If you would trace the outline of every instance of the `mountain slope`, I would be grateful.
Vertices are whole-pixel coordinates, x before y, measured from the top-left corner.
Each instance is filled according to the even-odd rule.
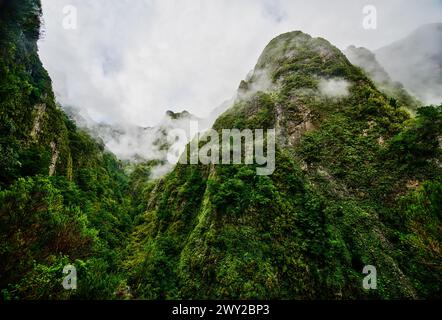
[[[142,127],[126,123],[106,124],[108,123],[98,123],[86,115],[82,114],[79,109],[72,107],[63,107],[70,119],[87,132],[98,141],[102,141],[103,145],[120,159],[128,162],[133,165],[141,162],[152,161],[165,164],[167,161],[167,152],[169,148],[168,136],[170,132],[177,129],[186,131],[186,139],[182,139],[181,143],[183,147],[189,142],[190,130],[190,123],[197,123],[201,131],[208,126],[206,120],[197,117],[186,111],[176,113],[171,111],[167,111],[161,122],[157,125],[153,127]]]
[[[375,51],[376,57],[381,64],[387,71],[394,80],[403,83],[406,89],[415,95],[421,100],[428,104],[440,104],[442,100],[442,23],[435,23],[422,26],[405,38],[392,44]]]
[[[107,152],[86,133],[77,129],[56,104],[51,86],[51,81],[38,56],[36,43],[39,36],[41,8],[39,0],[8,1],[0,1],[0,158],[2,162],[0,169],[0,287],[2,299],[27,299],[112,298],[119,287],[124,287],[124,279],[118,272],[121,248],[125,246],[126,235],[131,231],[130,200],[127,195],[128,180],[115,157]],[[69,264],[75,264],[82,279],[79,283],[77,291],[64,290],[61,284],[64,276],[63,267]]]
[[[0,157],[0,288],[3,299],[226,298],[346,298],[441,298],[441,222],[442,203],[441,160],[442,106],[420,108],[413,119],[374,85],[359,68],[353,66],[339,50],[323,39],[314,39],[301,32],[287,33],[272,40],[263,52],[252,74],[241,83],[234,105],[217,120],[214,127],[219,132],[225,128],[275,128],[278,132],[275,173],[268,176],[256,176],[256,165],[179,165],[165,177],[155,182],[146,181],[151,167],[141,164],[130,177],[126,176],[114,156],[68,119],[55,102],[50,79],[39,61],[36,43],[39,33],[41,7],[38,0],[0,1]],[[78,288],[75,292],[62,289],[63,267],[72,263],[78,271]],[[375,265],[378,271],[377,291],[362,289],[362,270],[365,265]]]
[[[102,143],[106,148],[127,164],[128,172],[133,167],[143,162],[151,165],[150,174],[152,179],[156,179],[173,170],[174,164],[168,162],[167,157],[171,144],[169,133],[179,130],[186,135],[181,135],[178,141],[173,141],[173,148],[177,149],[178,157],[180,152],[190,140],[194,134],[190,129],[194,127],[199,131],[203,132],[209,128],[220,114],[231,106],[232,101],[226,101],[218,107],[213,110],[209,116],[205,118],[201,118],[194,115],[185,110],[180,112],[167,111],[160,123],[153,127],[142,127],[127,123],[117,123],[113,124],[101,123],[96,122],[81,110],[77,108],[65,105],[62,109],[66,112],[70,119],[96,139]]]
[[[382,66],[378,62],[374,53],[367,49],[362,47],[358,48],[354,46],[350,46],[344,52],[346,56],[352,64],[361,68],[366,72],[368,77],[373,80],[377,87],[383,92],[396,99],[399,104],[407,108],[413,112],[422,104],[415,99],[406,91],[401,83],[393,81],[389,75]]]
[[[277,128],[276,171],[271,176],[256,176],[255,165],[177,165],[176,169],[157,183],[146,185],[144,211],[137,219],[137,224],[128,249],[129,257],[125,262],[131,287],[138,298],[297,299],[331,298],[412,298],[441,296],[440,242],[441,174],[439,137],[441,133],[441,107],[421,109],[414,121],[374,86],[359,68],[353,66],[339,50],[323,39],[314,39],[301,32],[291,32],[280,36],[271,41],[262,54],[251,77],[241,83],[237,102],[215,122],[214,128],[219,131],[229,128]],[[362,286],[362,270],[365,265],[375,265],[378,271],[378,290],[364,290]],[[414,147],[418,145],[429,152],[420,152]]]

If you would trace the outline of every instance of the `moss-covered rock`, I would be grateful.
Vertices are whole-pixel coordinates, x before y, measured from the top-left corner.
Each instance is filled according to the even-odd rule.
[[[151,189],[148,203],[131,241],[131,256],[127,261],[130,283],[139,298],[288,299],[346,299],[439,297],[441,280],[439,247],[441,238],[433,232],[440,229],[440,220],[435,215],[441,199],[437,195],[441,177],[439,153],[420,152],[422,162],[412,164],[411,158],[401,157],[396,144],[404,145],[406,132],[429,117],[423,114],[413,119],[375,86],[358,67],[353,66],[339,50],[323,39],[315,39],[300,32],[291,32],[277,37],[266,47],[249,79],[241,83],[236,103],[215,122],[214,129],[255,129],[277,128],[278,136],[275,173],[269,176],[257,176],[253,165],[180,165]],[[365,290],[362,285],[364,265],[375,265],[378,271],[378,290]],[[426,200],[416,200],[421,191],[409,191],[405,186],[412,179],[431,185],[431,195],[422,195]],[[437,123],[430,129],[433,141],[423,149],[436,151],[439,147],[433,145],[442,131]],[[421,223],[414,213],[411,224],[399,217],[414,209],[432,222]],[[432,214],[427,216],[415,201],[428,201]],[[412,144],[417,147],[429,139],[416,133]],[[441,113],[441,107],[432,109],[433,118]],[[418,226],[423,229],[417,234],[412,230]],[[417,156],[417,152],[406,149],[410,153]]]

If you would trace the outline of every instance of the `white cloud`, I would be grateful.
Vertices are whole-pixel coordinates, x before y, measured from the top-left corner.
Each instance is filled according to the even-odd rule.
[[[45,25],[45,36],[39,45],[42,59],[54,82],[54,88],[61,103],[73,105],[87,110],[94,119],[112,122],[127,122],[145,126],[159,123],[167,109],[186,110],[203,117],[223,101],[233,96],[240,82],[253,67],[266,44],[275,36],[286,31],[301,30],[316,36],[322,36],[342,48],[352,44],[375,49],[405,35],[423,23],[442,21],[442,12],[440,2],[436,0],[413,1],[397,0],[375,0],[370,2],[378,8],[378,30],[368,32],[362,28],[362,8],[367,4],[365,0],[309,1],[289,0],[81,0],[42,0]],[[67,5],[75,5],[78,10],[78,28],[74,30],[63,30],[63,8]]]
[[[321,79],[319,82],[319,89],[321,93],[329,97],[338,98],[344,97],[348,95],[349,91],[349,88],[350,84],[344,79],[337,78],[335,79]]]

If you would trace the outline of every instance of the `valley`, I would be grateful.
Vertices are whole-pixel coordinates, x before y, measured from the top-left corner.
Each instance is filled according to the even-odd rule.
[[[276,132],[261,139],[268,152],[274,147],[274,169],[264,175],[257,174],[262,164],[255,153],[238,152],[236,164],[197,161],[173,164],[166,168],[169,133],[178,128],[185,131],[191,121],[199,118],[187,112],[168,112],[163,123],[155,128],[129,127],[92,123],[74,110],[58,105],[52,89],[52,82],[39,57],[37,43],[40,33],[41,4],[39,0],[5,1],[0,12],[0,270],[0,291],[2,300],[201,299],[296,299],[302,300],[441,299],[442,183],[442,105],[426,105],[393,79],[368,49],[352,47],[345,54],[326,39],[311,36],[301,31],[283,33],[271,40],[262,52],[250,76],[241,82],[235,99],[220,108],[219,113],[208,126],[213,134],[251,132],[250,138],[256,138],[259,132]],[[62,285],[66,265],[75,267],[78,278],[76,290],[65,290]],[[376,290],[363,287],[365,266],[374,266],[378,272]],[[180,313],[205,314],[201,309],[178,309]],[[187,147],[196,142],[188,137]]]

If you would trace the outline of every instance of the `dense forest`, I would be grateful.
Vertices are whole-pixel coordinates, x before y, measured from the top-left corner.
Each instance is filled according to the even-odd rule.
[[[0,41],[0,104],[0,156],[2,164],[0,171],[0,234],[1,238],[0,265],[0,285],[4,299],[26,298],[31,299],[49,298],[60,299],[77,297],[86,298],[102,298],[113,297],[118,288],[125,288],[122,267],[123,254],[132,226],[134,213],[131,204],[128,178],[124,173],[118,160],[84,132],[80,131],[66,116],[55,101],[50,78],[39,60],[36,42],[39,36],[41,10],[39,1],[5,1],[1,10]],[[76,291],[67,291],[60,285],[63,278],[62,268],[68,263],[74,263],[82,280]]]
[[[39,59],[37,44],[40,34],[41,6],[39,0],[0,1],[0,250],[0,281],[1,299],[237,299],[413,299],[442,297],[442,166],[441,162],[442,106],[420,106],[400,87],[400,97],[381,91],[363,70],[350,63],[344,54],[325,39],[311,37],[301,32],[290,32],[274,38],[264,50],[251,77],[241,83],[236,103],[215,122],[214,129],[277,128],[276,171],[270,176],[256,176],[256,165],[177,165],[172,172],[157,181],[148,179],[152,163],[133,164],[131,171],[101,144],[69,119],[55,100],[50,78]],[[78,272],[78,290],[65,290],[62,285],[64,265],[73,264]],[[369,291],[362,287],[364,265],[375,265],[378,271],[378,289]],[[321,91],[321,83],[335,79],[346,83],[346,95],[334,96]],[[265,91],[254,90],[264,77],[271,83]]]

